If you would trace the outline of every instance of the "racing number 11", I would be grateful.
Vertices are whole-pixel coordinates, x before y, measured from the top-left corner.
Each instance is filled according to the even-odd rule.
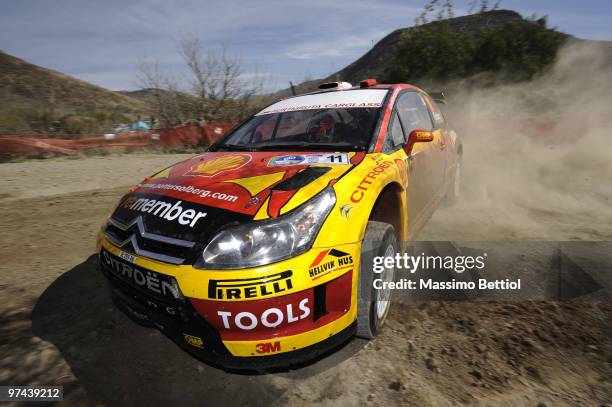
[[[343,163],[343,155],[329,155],[328,158],[331,164],[332,163]]]

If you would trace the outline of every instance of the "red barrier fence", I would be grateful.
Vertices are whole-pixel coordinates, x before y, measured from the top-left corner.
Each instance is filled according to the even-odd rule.
[[[49,155],[70,154],[82,150],[97,148],[124,147],[193,147],[203,145],[210,145],[224,135],[235,124],[231,123],[216,123],[205,126],[189,125],[173,128],[134,132],[123,132],[111,134],[85,135],[66,135],[46,134],[27,136],[0,136],[0,156],[33,156],[37,157]]]
[[[159,140],[161,145],[171,147],[205,145],[209,145],[216,141],[230,130],[235,125],[232,123],[218,123],[205,126],[191,125],[165,129],[159,129],[154,132],[160,136]]]

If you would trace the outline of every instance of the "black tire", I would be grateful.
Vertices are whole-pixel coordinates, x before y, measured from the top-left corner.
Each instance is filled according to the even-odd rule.
[[[458,154],[457,161],[453,174],[452,179],[445,192],[445,195],[443,201],[444,206],[453,206],[457,201],[460,195],[461,189],[462,158],[462,156]]]
[[[395,281],[395,269],[387,270],[380,274],[374,274],[373,269],[374,257],[389,255],[394,256],[398,251],[398,245],[393,226],[384,222],[369,221],[366,230],[365,236],[362,243],[358,295],[357,336],[366,339],[371,339],[378,335],[381,330],[390,308],[392,290],[376,290],[373,285],[374,278],[381,278],[387,281]],[[388,295],[385,302],[384,295]],[[385,308],[382,313],[383,303]]]

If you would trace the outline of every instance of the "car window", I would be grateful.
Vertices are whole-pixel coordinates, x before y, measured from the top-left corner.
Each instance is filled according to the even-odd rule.
[[[429,97],[425,95],[425,99],[432,113],[433,120],[435,128],[440,128],[445,127],[445,120],[443,115],[438,104]]]
[[[271,140],[276,123],[277,118],[273,117],[268,117],[261,123],[256,126],[253,133],[249,136],[252,137],[252,142],[261,142]]]
[[[433,130],[433,125],[425,100],[416,92],[406,92],[401,95],[396,103],[396,107],[398,111],[404,130],[405,134],[409,134],[413,129]]]
[[[391,124],[389,133],[387,137],[390,141],[390,148],[392,149],[400,145],[404,144],[405,140],[405,136],[399,119],[396,111],[394,111]]]

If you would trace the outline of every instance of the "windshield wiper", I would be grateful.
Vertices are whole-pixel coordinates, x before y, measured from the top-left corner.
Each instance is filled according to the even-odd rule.
[[[241,145],[231,144],[221,144],[223,145],[216,146],[216,149],[222,148],[230,150],[248,151],[251,152],[255,151],[254,147],[252,146]]]
[[[313,146],[317,148],[320,148],[328,150],[349,151],[361,151],[366,150],[364,146],[357,145],[346,142],[340,143],[309,143],[308,146]]]
[[[287,149],[293,149],[303,147],[308,147],[309,143],[302,141],[297,141],[295,142],[273,143],[258,144],[254,147],[261,151],[278,149],[282,150]]]
[[[268,143],[260,145],[253,145],[254,148],[261,151],[268,151],[306,148],[312,151],[322,150],[331,151],[364,151],[364,146],[357,146],[350,143],[311,143],[303,141],[299,141],[297,142],[292,142],[268,144]]]
[[[303,150],[310,151],[365,151],[365,147],[345,142],[339,143],[311,143],[303,141],[291,141],[293,142],[270,143],[266,142],[262,143],[256,143],[247,145],[227,144],[218,145],[215,150],[224,149],[231,151],[232,150],[255,152],[256,151],[280,151],[284,150],[303,151]]]

